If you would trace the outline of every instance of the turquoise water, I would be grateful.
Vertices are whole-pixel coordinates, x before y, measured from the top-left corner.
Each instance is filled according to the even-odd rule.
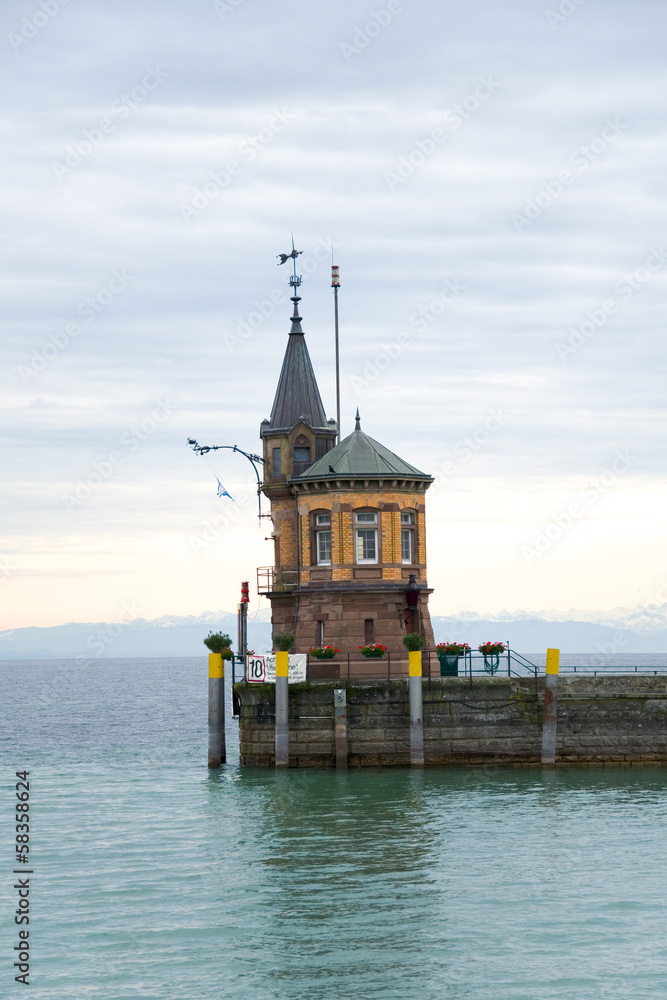
[[[206,766],[206,660],[97,661],[80,667],[66,661],[0,662],[2,716],[2,910],[13,912],[12,800],[15,769],[31,770],[33,892],[31,998],[187,999],[304,1000],[351,998],[441,1000],[586,1000],[662,998],[667,994],[667,771],[662,769],[460,770],[281,773],[228,766],[210,774]],[[4,922],[0,995],[21,995],[10,965],[16,930]]]

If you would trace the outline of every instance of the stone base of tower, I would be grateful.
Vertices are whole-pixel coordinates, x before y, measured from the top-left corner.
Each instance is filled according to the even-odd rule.
[[[343,653],[359,653],[359,646],[367,642],[382,643],[393,654],[406,654],[402,639],[406,633],[405,612],[405,587],[346,587],[344,591],[334,589],[330,583],[326,589],[308,588],[288,593],[270,593],[273,633],[289,632],[295,634],[294,652],[306,653],[314,646],[333,645]],[[428,605],[428,595],[433,592],[424,588],[420,593],[419,609],[414,622],[414,629],[424,636],[427,646],[433,648],[434,640]]]

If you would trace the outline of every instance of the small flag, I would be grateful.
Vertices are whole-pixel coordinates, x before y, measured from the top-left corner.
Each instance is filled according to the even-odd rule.
[[[216,480],[218,484],[218,488],[217,495],[219,497],[227,496],[231,499],[233,499],[226,489],[224,488],[219,479],[218,480],[216,476]]]

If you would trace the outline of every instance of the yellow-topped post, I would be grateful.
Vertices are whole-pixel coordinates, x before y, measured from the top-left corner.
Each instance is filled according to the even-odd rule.
[[[289,764],[288,696],[289,698],[288,684],[289,655],[287,651],[276,651],[275,720],[275,768],[287,768]]]
[[[420,650],[414,651],[410,650],[408,654],[409,660],[409,675],[408,679],[410,710],[410,760],[411,766],[424,767],[423,724],[422,659],[422,654]]]
[[[221,764],[226,762],[224,701],[224,661],[221,653],[209,653],[208,708],[208,768],[219,768]]]
[[[542,751],[541,760],[542,764],[555,764],[557,727],[557,708],[559,659],[560,653],[558,649],[548,649],[547,653],[544,698],[543,728],[542,739]]]

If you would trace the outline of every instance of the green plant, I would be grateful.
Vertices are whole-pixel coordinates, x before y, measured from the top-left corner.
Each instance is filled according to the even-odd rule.
[[[274,647],[279,651],[289,651],[293,645],[295,638],[294,634],[287,632],[273,634],[273,641]]]
[[[470,651],[470,646],[466,643],[449,642],[437,644],[436,649],[437,654],[441,655],[464,656]]]
[[[492,655],[497,655],[504,652],[506,647],[502,642],[492,642],[488,641],[478,646],[478,651],[487,656]]]
[[[426,644],[426,639],[418,633],[414,632],[413,633],[409,633],[403,636],[402,641],[407,650],[411,652],[421,650]]]
[[[387,650],[387,647],[378,643],[369,643],[359,647],[359,648],[363,656],[370,658],[377,658],[382,657]]]
[[[319,647],[313,647],[310,651],[310,655],[317,659],[331,659],[341,651],[330,645]]]
[[[217,633],[209,632],[209,634],[203,641],[211,653],[218,653],[222,655],[223,659],[231,659],[232,655],[231,644],[232,641],[229,635],[222,633]]]

